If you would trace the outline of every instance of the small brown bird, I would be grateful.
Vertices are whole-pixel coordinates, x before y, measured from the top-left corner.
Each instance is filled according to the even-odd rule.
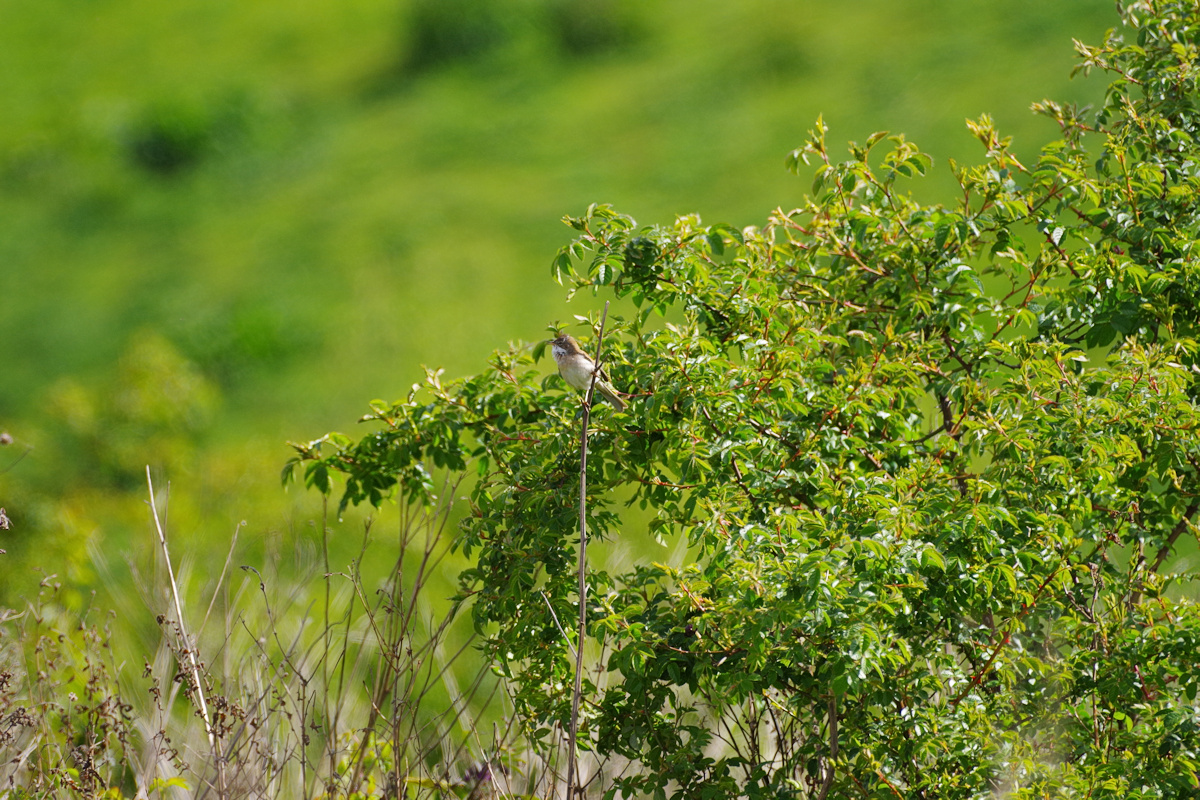
[[[593,361],[580,347],[577,341],[569,335],[563,334],[551,341],[551,349],[561,375],[568,385],[586,393],[596,368]],[[610,383],[602,369],[596,376],[595,390],[613,405],[619,411],[624,411],[627,405]]]

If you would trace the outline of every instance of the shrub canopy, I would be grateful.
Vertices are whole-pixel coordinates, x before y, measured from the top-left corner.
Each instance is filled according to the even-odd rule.
[[[929,171],[933,160],[901,136],[874,135],[839,162],[827,147],[821,122],[789,160],[799,174],[816,166],[811,193],[801,205],[744,230],[681,216],[673,225],[645,227],[603,205],[567,220],[579,235],[553,262],[560,282],[630,301],[609,317],[602,354],[617,386],[632,395],[628,412],[596,409],[588,459],[589,525],[602,536],[685,536],[690,547],[684,565],[642,564],[619,574],[590,570],[589,636],[602,643],[603,668],[587,680],[580,745],[602,759],[635,763],[607,785],[627,795],[885,797],[1192,797],[1197,788],[1200,619],[1192,584],[1200,489],[1200,307],[1199,5],[1183,1],[1124,3],[1124,30],[1095,47],[1078,44],[1081,71],[1103,70],[1113,83],[1095,112],[1045,101],[1034,108],[1059,123],[1062,136],[1026,165],[985,117],[968,124],[987,152],[978,166],[950,165],[962,191],[945,205],[917,204],[905,184]],[[479,561],[461,575],[462,594],[516,700],[516,713],[535,738],[566,728],[574,659],[560,623],[574,619],[579,402],[543,364],[541,345],[497,353],[488,372],[448,383],[434,372],[402,402],[372,406],[372,431],[356,440],[338,433],[296,448],[307,484],[332,493],[334,473],[344,476],[343,504],[432,497],[438,470],[474,472],[460,546]]]

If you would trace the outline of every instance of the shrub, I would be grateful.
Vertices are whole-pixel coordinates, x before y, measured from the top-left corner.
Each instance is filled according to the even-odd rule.
[[[151,173],[168,176],[183,172],[199,163],[208,152],[212,144],[211,121],[202,111],[176,104],[161,104],[146,111],[138,122],[127,134],[126,147],[130,161],[135,165]]]
[[[405,67],[412,72],[421,72],[445,65],[475,60],[512,39],[512,9],[491,0],[417,0],[412,7],[406,31],[408,41]]]
[[[1026,166],[985,116],[969,124],[986,151],[979,166],[951,165],[961,193],[948,205],[919,205],[903,186],[929,171],[933,159],[901,136],[874,135],[839,162],[828,150],[820,121],[789,162],[798,173],[815,164],[811,197],[744,230],[684,216],[669,226],[645,227],[603,205],[568,221],[579,235],[554,261],[554,272],[574,290],[604,291],[631,304],[601,344],[609,370],[631,399],[627,413],[597,410],[588,459],[588,526],[603,537],[685,537],[691,559],[680,565],[643,563],[619,574],[590,570],[587,617],[599,664],[586,678],[579,741],[605,771],[600,787],[624,796],[765,797],[1192,797],[1198,788],[1200,615],[1190,583],[1197,572],[1182,548],[1196,532],[1200,475],[1198,309],[1200,5],[1182,2],[1127,2],[1121,9],[1129,40],[1114,32],[1098,47],[1079,45],[1081,68],[1113,76],[1104,104],[1095,113],[1046,101],[1035,108],[1058,123],[1062,135]],[[517,716],[540,741],[569,728],[572,643],[559,622],[575,618],[577,401],[537,367],[541,345],[500,352],[484,374],[447,383],[436,372],[400,403],[372,405],[373,430],[357,440],[336,433],[296,448],[306,483],[328,494],[343,477],[342,504],[431,499],[437,472],[475,474],[460,546],[479,561],[461,574],[461,590],[498,670],[511,682]]]

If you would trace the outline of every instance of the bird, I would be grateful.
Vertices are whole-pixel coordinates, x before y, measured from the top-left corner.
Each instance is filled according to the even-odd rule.
[[[594,362],[581,348],[574,338],[566,334],[562,334],[551,341],[551,350],[558,367],[559,372],[568,385],[586,393],[594,373],[596,373],[595,390],[619,411],[624,411],[627,405],[610,383],[602,369],[598,374]]]

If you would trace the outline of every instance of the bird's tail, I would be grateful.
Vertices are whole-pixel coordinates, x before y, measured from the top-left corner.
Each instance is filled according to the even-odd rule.
[[[627,403],[613,390],[606,386],[602,386],[598,381],[595,387],[595,391],[599,393],[619,411],[624,411],[627,407]]]

